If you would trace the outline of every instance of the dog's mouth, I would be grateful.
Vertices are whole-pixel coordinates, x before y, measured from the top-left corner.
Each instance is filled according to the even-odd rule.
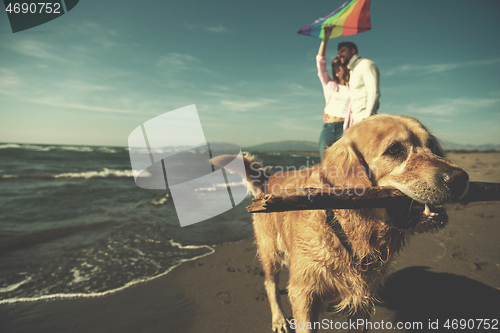
[[[399,207],[389,208],[388,211],[391,222],[397,229],[409,231],[413,231],[418,233],[436,231],[444,227],[448,221],[448,216],[445,210],[442,206],[435,206],[415,201],[411,201],[409,204]]]

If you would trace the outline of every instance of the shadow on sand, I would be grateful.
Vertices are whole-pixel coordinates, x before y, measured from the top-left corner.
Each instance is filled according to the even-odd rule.
[[[444,331],[479,332],[483,330],[477,329],[452,330],[442,327],[448,319],[485,319],[496,320],[496,330],[500,328],[498,323],[500,311],[500,291],[487,285],[463,276],[445,273],[437,273],[428,271],[428,267],[415,267],[407,268],[394,273],[388,279],[384,291],[381,295],[382,305],[393,311],[396,316],[394,321],[403,322],[422,322],[424,330],[407,330],[407,332],[421,332],[425,331],[440,332]],[[428,322],[436,322],[438,320],[439,330],[428,330]]]

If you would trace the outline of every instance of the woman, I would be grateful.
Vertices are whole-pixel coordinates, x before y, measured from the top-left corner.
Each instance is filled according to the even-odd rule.
[[[332,62],[332,70],[333,78],[330,77],[326,68],[326,61],[325,57],[327,44],[333,28],[331,27],[324,27],[324,36],[319,49],[316,59],[317,61],[318,75],[322,85],[326,103],[323,114],[323,129],[320,136],[319,143],[319,148],[321,159],[323,159],[324,149],[330,146],[342,136],[343,132],[345,118],[348,117],[350,110],[350,95],[348,87],[349,75],[348,69],[342,64],[340,59],[337,56]]]

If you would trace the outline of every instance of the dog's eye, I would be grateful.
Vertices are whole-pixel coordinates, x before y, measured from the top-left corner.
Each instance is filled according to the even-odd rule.
[[[402,154],[403,153],[403,149],[401,144],[399,143],[394,143],[387,149],[386,154],[388,154],[394,156],[398,156]]]

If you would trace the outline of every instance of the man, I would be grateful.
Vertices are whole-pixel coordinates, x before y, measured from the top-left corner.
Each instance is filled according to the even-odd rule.
[[[373,61],[363,58],[359,56],[357,46],[351,42],[342,42],[338,44],[338,55],[342,62],[350,71],[349,85],[351,94],[351,122],[356,123],[372,115],[376,114],[379,106],[380,89],[379,88],[379,79],[380,75],[377,67]]]

